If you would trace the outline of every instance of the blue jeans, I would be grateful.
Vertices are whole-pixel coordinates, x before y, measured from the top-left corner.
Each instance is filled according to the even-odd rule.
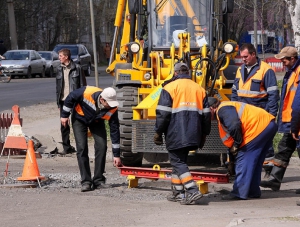
[[[107,148],[107,136],[105,127],[104,120],[100,119],[101,120],[94,121],[88,126],[76,119],[72,119],[72,124],[76,143],[77,155],[77,159],[81,177],[81,184],[99,185],[100,183],[104,183],[106,179],[103,175],[105,171],[106,156]],[[88,153],[88,139],[87,137],[88,127],[94,139],[95,159],[94,175],[92,179],[91,175],[90,164]]]

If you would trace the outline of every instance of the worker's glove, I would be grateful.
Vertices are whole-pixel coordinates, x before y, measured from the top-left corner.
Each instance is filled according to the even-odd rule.
[[[206,135],[202,135],[201,137],[201,141],[199,147],[201,149],[202,149],[206,141]]]
[[[158,133],[155,133],[154,138],[154,143],[157,145],[162,145],[163,143],[163,141],[162,134]]]
[[[232,146],[229,150],[231,154],[235,156],[235,154],[236,156],[238,152],[238,148],[234,146]]]

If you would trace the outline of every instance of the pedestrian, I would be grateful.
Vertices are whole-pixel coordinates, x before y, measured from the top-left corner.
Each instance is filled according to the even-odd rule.
[[[158,146],[163,144],[163,134],[165,139],[166,148],[168,151],[170,164],[173,167],[171,181],[172,194],[166,198],[167,200],[176,202],[177,201],[184,205],[192,204],[199,200],[202,196],[189,170],[187,163],[187,159],[189,151],[204,147],[206,136],[209,135],[211,127],[211,116],[205,91],[201,86],[193,81],[189,75],[189,67],[184,63],[177,63],[174,67],[174,76],[169,80],[163,83],[163,88],[161,92],[156,111],[156,120],[154,141]]]
[[[238,199],[259,198],[261,195],[260,186],[262,166],[267,152],[277,131],[277,126],[275,122],[275,117],[261,108],[241,102],[233,101],[225,101],[221,103],[215,98],[209,96],[209,104],[214,116],[218,121],[220,137],[226,147],[228,147],[230,152],[235,158],[235,179],[232,191],[229,194],[222,197],[223,200],[233,200]]]
[[[0,40],[0,56],[2,56],[7,50],[7,49],[4,44],[4,41],[2,40]]]
[[[278,147],[278,153],[275,154],[274,158],[270,161],[273,165],[270,176],[267,181],[262,181],[261,186],[266,188],[270,188],[274,191],[280,190],[281,183],[288,165],[291,157],[295,150],[297,145],[297,141],[293,137],[293,132],[295,137],[298,132],[298,115],[299,101],[298,97],[300,92],[298,88],[299,79],[300,71],[300,59],[298,59],[298,53],[296,48],[288,46],[283,48],[279,54],[275,55],[275,59],[280,59],[287,70],[283,79],[279,111],[278,118],[278,132],[283,134],[283,136],[279,142]],[[292,106],[293,108],[293,123],[292,120]]]
[[[231,101],[238,101],[250,104],[264,109],[271,114],[276,117],[278,112],[279,90],[277,85],[277,81],[275,73],[272,69],[270,65],[260,60],[257,56],[255,47],[250,43],[246,43],[241,46],[240,51],[240,55],[244,63],[238,68],[232,89]],[[266,155],[266,161],[274,156],[274,151],[272,143]],[[268,166],[266,165],[265,167],[268,175]]]
[[[63,109],[61,113],[61,124],[66,127],[69,123],[69,116],[72,110],[71,120],[76,144],[78,165],[79,167],[81,178],[81,192],[89,191],[96,189],[106,188],[110,186],[106,184],[106,179],[104,175],[107,149],[107,137],[105,125],[105,120],[107,120],[110,128],[110,136],[112,143],[112,150],[114,157],[114,166],[121,166],[120,153],[120,136],[118,114],[117,107],[119,104],[116,99],[116,91],[110,87],[104,89],[103,91],[99,88],[91,86],[84,86],[70,93],[67,97],[64,103]],[[94,139],[95,157],[94,175],[92,179],[91,175],[90,164],[88,153],[88,140],[87,136],[88,130],[89,129]]]
[[[104,51],[105,57],[107,61],[107,64],[109,64],[111,49],[111,48],[109,44],[110,43],[106,43],[106,44],[103,51]]]
[[[81,67],[77,64],[72,61],[71,57],[71,53],[69,49],[62,49],[58,52],[59,54],[59,59],[61,64],[58,68],[56,79],[56,98],[58,107],[60,111],[60,116],[63,109],[64,102],[69,93],[76,89],[86,85],[86,79],[83,71]],[[62,140],[63,150],[58,152],[58,153],[63,155],[76,152],[75,148],[70,144],[70,129],[69,125],[64,126],[62,124],[60,128],[61,132],[61,136]]]

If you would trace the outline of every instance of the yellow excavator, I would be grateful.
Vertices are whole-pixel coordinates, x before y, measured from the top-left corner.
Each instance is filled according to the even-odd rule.
[[[229,0],[119,0],[115,21],[115,29],[109,65],[105,71],[115,77],[114,85],[117,91],[117,97],[120,104],[119,113],[121,139],[120,144],[122,161],[124,165],[133,166],[140,166],[144,157],[149,162],[167,161],[167,151],[164,144],[160,146],[154,144],[153,140],[155,120],[155,110],[162,87],[162,83],[172,77],[174,73],[174,64],[178,62],[184,62],[190,67],[190,77],[207,91],[208,96],[214,96],[222,101],[230,99],[232,85],[237,67],[230,64],[232,57],[237,53],[236,43],[227,41],[226,32],[226,19],[233,10],[234,0]],[[213,121],[211,134],[207,138],[204,149],[195,151],[197,153],[227,153],[219,137],[217,123]],[[221,8],[217,13],[214,8]]]

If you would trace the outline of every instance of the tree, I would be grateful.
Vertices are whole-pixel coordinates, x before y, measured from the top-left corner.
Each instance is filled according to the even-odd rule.
[[[291,17],[292,29],[293,27],[294,35],[295,46],[298,50],[298,53],[300,53],[300,5],[299,1],[293,0],[285,0],[289,13]]]

